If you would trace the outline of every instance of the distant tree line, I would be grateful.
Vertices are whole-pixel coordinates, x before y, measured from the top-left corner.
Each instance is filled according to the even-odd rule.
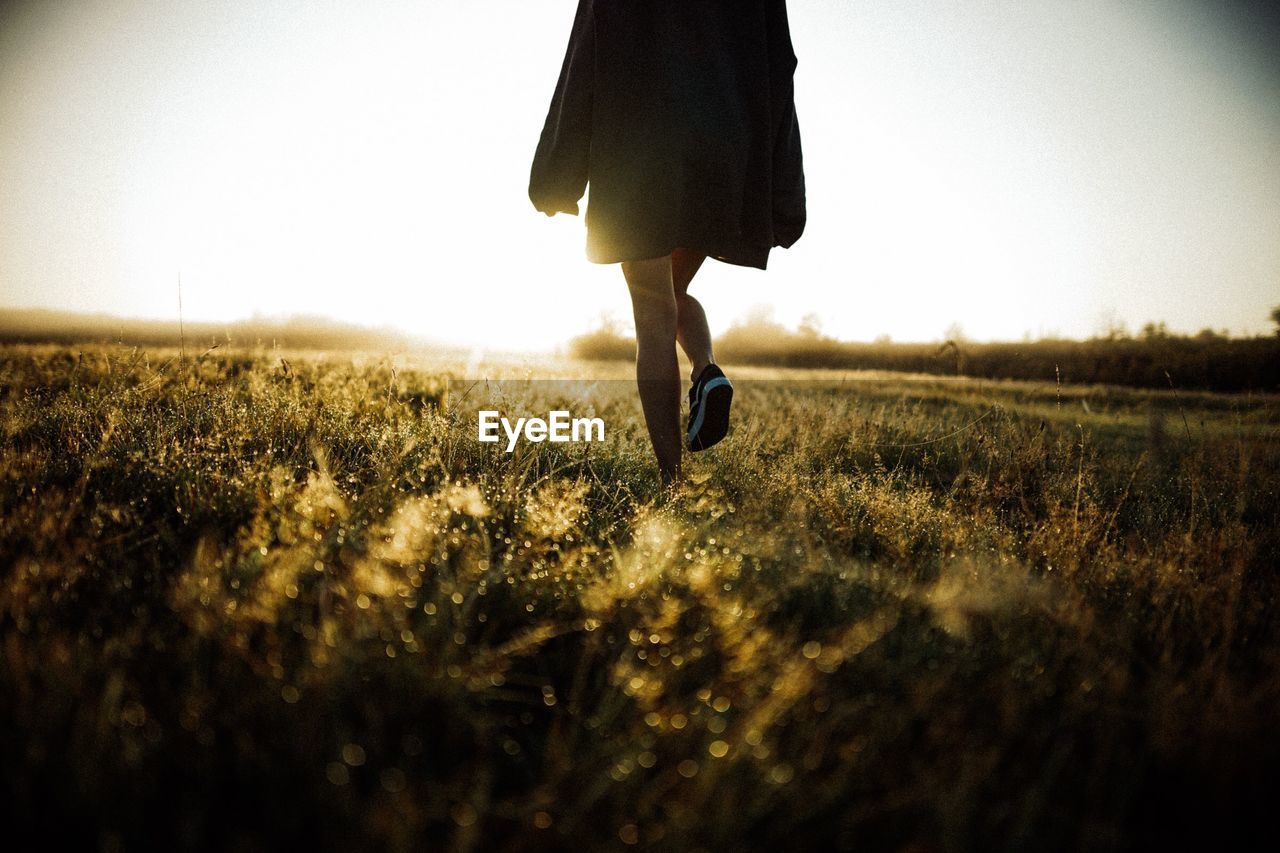
[[[811,317],[793,331],[758,314],[733,326],[715,340],[716,357],[727,363],[785,367],[878,370],[1005,379],[1025,379],[1087,384],[1112,384],[1139,387],[1234,391],[1280,391],[1280,334],[1270,337],[1235,338],[1207,329],[1195,335],[1175,335],[1162,323],[1147,323],[1135,338],[1113,327],[1107,334],[1085,340],[1046,339],[1022,342],[976,343],[964,340],[956,329],[944,343],[894,343],[885,338],[871,343],[841,341],[822,334]],[[609,360],[635,358],[635,341],[610,322],[569,342],[569,353],[579,358]]]
[[[422,345],[421,341],[390,328],[368,328],[321,317],[295,316],[280,319],[256,317],[228,323],[188,322],[180,327],[177,321],[114,317],[103,314],[85,314],[44,309],[0,309],[0,343],[54,343],[58,344],[115,343],[143,346],[185,346],[189,349],[202,350],[231,345],[277,347],[296,349],[353,350],[405,349]]]

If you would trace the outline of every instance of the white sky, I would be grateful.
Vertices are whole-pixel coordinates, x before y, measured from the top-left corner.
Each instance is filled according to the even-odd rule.
[[[526,197],[529,167],[565,48],[575,0],[365,0],[359,3],[291,0],[50,0],[0,5],[0,303],[175,318],[179,269],[188,320],[306,312],[497,348],[553,346],[588,328],[603,312],[628,321],[629,305],[619,268],[586,262],[581,219],[537,215]],[[694,286],[718,332],[760,303],[789,325],[815,312],[827,333],[850,339],[932,340],[955,322],[974,340],[1092,334],[1107,320],[1166,320],[1176,330],[1267,331],[1267,310],[1280,301],[1280,83],[1271,66],[1188,0],[790,0],[797,93],[809,191],[809,229],[792,250],[774,250],[767,273],[708,262]]]

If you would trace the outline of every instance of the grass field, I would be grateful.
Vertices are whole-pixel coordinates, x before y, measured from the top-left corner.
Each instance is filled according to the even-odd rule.
[[[735,428],[723,446],[687,460],[687,485],[674,495],[660,492],[626,365],[470,364],[246,350],[179,359],[176,350],[13,346],[0,349],[0,775],[14,833],[96,849],[608,850],[1022,850],[1241,847],[1274,824],[1272,795],[1280,778],[1280,627],[1276,623],[1280,401],[1274,398],[813,372],[736,371]],[[567,400],[606,418],[604,444],[524,444],[512,454],[476,441],[475,410],[495,377],[596,379],[578,399],[570,384],[530,380],[504,388],[504,403],[518,414],[542,414]]]

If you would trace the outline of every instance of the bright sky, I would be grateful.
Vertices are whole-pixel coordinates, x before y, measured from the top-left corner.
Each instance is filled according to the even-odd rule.
[[[627,322],[630,308],[619,268],[587,263],[581,219],[537,215],[526,196],[530,163],[562,59],[576,0],[271,0],[48,0],[0,5],[0,303],[176,318],[179,271],[187,319],[235,319],[255,314],[310,313],[496,348],[551,347],[591,326],[603,312]],[[1109,321],[1165,320],[1177,331],[1266,332],[1268,309],[1280,301],[1280,67],[1267,39],[1212,10],[1249,1],[1151,0],[790,0],[797,96],[809,193],[809,229],[792,250],[774,250],[767,273],[708,262],[694,286],[718,332],[760,303],[789,325],[814,312],[827,333],[849,339],[936,340],[955,322],[974,340],[1093,334]]]

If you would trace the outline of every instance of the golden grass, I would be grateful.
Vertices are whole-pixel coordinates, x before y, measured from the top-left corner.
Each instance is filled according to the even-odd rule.
[[[6,347],[0,366],[1,739],[5,799],[50,839],[100,846],[259,847],[289,844],[389,849],[811,849],[857,846],[928,849],[1122,848],[1156,841],[1229,843],[1262,820],[1280,746],[1273,724],[1280,687],[1276,616],[1277,407],[1273,399],[821,372],[736,370],[735,429],[723,447],[691,459],[683,491],[660,493],[626,366],[508,361],[502,364],[220,351],[183,363],[169,351]],[[534,415],[570,400],[607,418],[606,445],[524,445],[513,455],[475,441],[474,409],[486,393]],[[492,386],[482,376],[529,380]]]

